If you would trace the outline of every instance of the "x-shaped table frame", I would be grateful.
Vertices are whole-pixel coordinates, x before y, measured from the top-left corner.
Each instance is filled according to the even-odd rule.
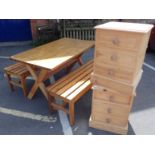
[[[38,70],[36,71],[36,70],[32,65],[28,64],[26,64],[26,66],[30,73],[32,77],[35,81],[34,84],[31,89],[27,97],[30,99],[32,99],[36,92],[39,87],[46,99],[48,99],[48,94],[47,96],[46,88],[44,83],[44,79],[45,80],[55,73],[64,68],[67,67],[67,72],[69,72],[77,61],[80,64],[78,65],[82,65],[83,63],[81,59],[81,55],[83,54],[81,54],[79,55],[75,58],[71,59],[68,63],[67,61],[62,67],[62,65],[59,67],[53,70],[43,69],[45,68],[39,68],[39,73]],[[38,74],[37,76],[37,71],[38,73]]]

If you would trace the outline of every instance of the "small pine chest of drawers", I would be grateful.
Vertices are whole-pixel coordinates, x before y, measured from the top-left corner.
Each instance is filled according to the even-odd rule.
[[[111,79],[116,80],[128,83],[128,84],[132,84],[132,83],[135,79],[139,73],[139,71],[141,68],[144,60],[146,49],[147,48],[152,26],[154,25],[144,24],[135,24],[131,23],[115,22],[110,22],[105,24],[94,27],[96,28],[95,43],[95,47],[94,74],[98,74],[108,78],[113,78]]]
[[[94,63],[93,72],[91,76],[91,80],[93,84],[93,89],[92,106],[91,115],[89,123],[89,126],[92,127],[120,134],[127,134],[128,130],[128,119],[133,103],[134,98],[136,94],[136,89],[140,81],[143,72],[142,67],[145,56],[145,53],[147,48],[150,35],[153,25],[147,24],[124,23],[122,22],[110,22],[102,25],[96,26],[95,42],[95,46]]]

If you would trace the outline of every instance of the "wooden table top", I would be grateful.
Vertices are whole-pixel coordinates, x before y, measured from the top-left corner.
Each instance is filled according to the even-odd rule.
[[[37,66],[43,68],[52,70],[61,65],[64,64],[72,59],[86,51],[90,48],[94,46],[94,41],[89,41],[74,39],[67,38],[63,38],[46,44],[32,49],[26,51],[15,55],[11,56],[11,59],[16,61],[21,62],[28,64]]]

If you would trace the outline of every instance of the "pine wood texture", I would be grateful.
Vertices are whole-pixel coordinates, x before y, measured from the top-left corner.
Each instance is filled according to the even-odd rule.
[[[30,99],[32,99],[36,92],[38,88],[40,88],[42,92],[46,99],[48,98],[46,90],[46,88],[43,82],[46,78],[48,73],[48,70],[40,68],[40,70],[36,71],[32,66],[27,64],[26,66],[29,71],[30,72],[32,76],[35,81],[35,82],[30,91],[27,97]]]
[[[58,66],[62,66],[69,61],[74,58],[86,51],[90,48],[94,46],[94,41],[87,41],[75,39],[63,38],[46,44],[32,49],[21,53],[10,57],[14,60],[17,61],[19,61],[23,63],[29,64],[42,68],[52,70],[58,67]]]
[[[94,41],[87,41],[75,39],[63,38],[46,44],[18,54],[11,56],[11,59],[22,63],[26,66],[28,70],[31,74],[35,81],[34,85],[33,86],[28,95],[28,99],[32,99],[36,92],[39,87],[47,100],[48,96],[43,81],[47,79],[48,77],[66,67],[68,68],[68,73],[71,69],[73,63],[74,65],[76,61],[77,62],[81,65],[82,65],[81,55],[89,49],[94,46]],[[38,71],[37,72],[34,70],[34,66],[37,67]]]
[[[92,89],[93,89],[93,100],[96,100],[102,102],[116,103],[122,105],[130,105],[131,102],[133,97],[137,95],[135,93],[133,94],[127,95],[120,93],[117,91],[112,90],[96,85],[94,85]]]
[[[91,118],[88,126],[120,134],[127,134],[128,128],[128,119],[133,103],[134,97],[136,94],[136,89],[139,83],[143,73],[142,68],[143,63],[148,42],[153,25],[145,24],[140,24],[117,22],[110,22],[102,25],[96,26],[95,47],[95,51],[93,72],[91,76],[91,81],[93,84],[93,94],[92,101],[93,101],[91,113]]]
[[[22,88],[24,96],[27,96],[26,80],[26,77],[30,75],[30,73],[26,67],[26,66],[20,63],[16,63],[16,64],[11,65],[5,68],[4,69],[5,72],[8,80],[9,85],[11,90],[14,91],[14,87],[12,86],[17,86]],[[19,79],[19,83],[16,82],[12,80],[11,76],[13,75],[15,76]]]
[[[96,75],[93,73],[92,72],[91,79],[92,83],[95,85],[103,86],[104,87],[108,88],[112,90],[119,91],[117,92],[125,94],[127,95],[135,93],[137,87],[140,81],[142,76],[143,70],[140,70],[139,73],[136,78],[133,82],[134,83],[130,84],[116,80],[114,80],[111,78],[103,77],[105,76]]]
[[[102,130],[103,130],[115,133],[120,134],[126,135],[128,132],[128,124],[124,127],[116,125],[113,125],[112,123],[112,125],[108,123],[105,123],[102,121],[91,120],[93,119],[90,117],[89,124],[90,127],[95,128]]]
[[[55,108],[56,110],[60,109],[69,114],[70,120],[70,124],[73,125],[74,123],[74,105],[76,101],[90,89],[91,89],[92,85],[90,80],[90,76],[93,70],[93,61],[91,60],[85,64],[69,74],[59,80],[54,84],[47,87],[47,90],[49,98],[49,107],[54,107],[52,108],[49,109],[53,109]],[[61,98],[64,102],[64,103],[68,103],[69,107],[69,108],[68,112],[65,108],[66,104],[61,105],[61,106],[56,104],[53,100],[51,100],[50,96],[55,97],[57,97]]]
[[[131,84],[134,81],[142,66],[145,54],[149,39],[151,31],[152,26],[154,25],[144,24],[137,24],[118,22],[110,22],[96,27],[95,53],[94,70],[94,74],[98,74],[116,80],[124,82]],[[104,70],[103,72],[101,71]]]

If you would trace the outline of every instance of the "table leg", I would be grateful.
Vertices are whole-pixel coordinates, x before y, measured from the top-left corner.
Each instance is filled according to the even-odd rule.
[[[83,55],[79,55],[73,62],[73,63],[68,66],[66,72],[67,73],[69,73],[75,64],[78,63],[81,67],[83,64],[81,57]]]
[[[27,69],[28,69],[32,76],[35,81],[35,82],[28,95],[28,98],[31,99],[32,99],[34,95],[38,88],[39,87],[46,98],[47,99],[48,98],[45,85],[44,85],[43,81],[47,75],[48,71],[44,69],[41,69],[39,74],[38,77],[35,71],[32,67],[33,66],[27,65],[26,64]]]
[[[83,62],[81,58],[79,56],[78,61],[79,65],[82,66],[83,64]]]
[[[68,74],[76,63],[77,63],[78,60],[76,60],[76,61],[66,68],[66,73]]]

